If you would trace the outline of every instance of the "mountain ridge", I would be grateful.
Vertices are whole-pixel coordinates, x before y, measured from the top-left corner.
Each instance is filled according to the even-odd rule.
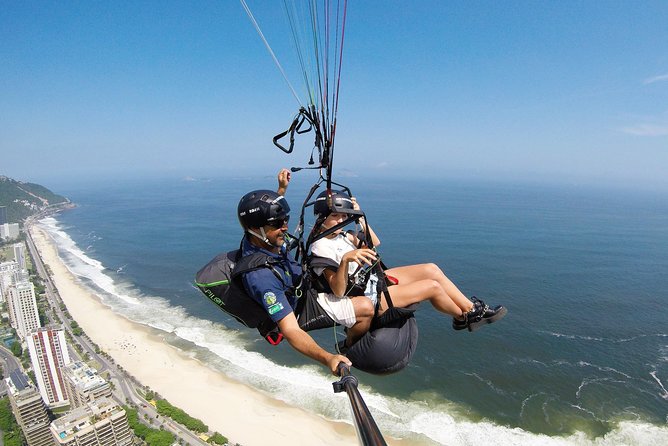
[[[0,206],[6,206],[7,223],[18,223],[22,222],[29,216],[34,215],[51,207],[58,205],[71,205],[70,200],[64,196],[56,194],[44,186],[35,183],[23,182],[0,174]]]

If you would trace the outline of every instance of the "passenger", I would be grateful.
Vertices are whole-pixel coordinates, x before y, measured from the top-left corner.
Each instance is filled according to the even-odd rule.
[[[342,362],[351,367],[351,361],[344,356],[329,353],[317,344],[309,334],[300,327],[295,311],[297,300],[294,290],[301,280],[302,272],[300,265],[290,256],[286,248],[286,237],[288,226],[290,207],[283,196],[290,181],[290,173],[284,169],[278,175],[278,193],[270,190],[258,190],[250,192],[243,196],[238,205],[238,217],[245,234],[242,243],[242,256],[261,252],[281,262],[274,268],[262,268],[242,274],[242,280],[246,292],[265,309],[268,315],[277,325],[284,338],[299,352],[329,367],[332,373],[336,374],[338,364]],[[365,297],[360,297],[359,314],[353,313],[347,325],[352,330],[367,330],[373,316],[373,308]]]
[[[386,270],[385,274],[398,282],[389,289],[393,304],[398,307],[406,307],[425,300],[429,301],[434,308],[453,317],[452,327],[456,330],[465,330],[474,331],[482,326],[499,320],[505,316],[507,309],[502,306],[489,307],[483,301],[473,297],[469,300],[453,283],[436,264],[428,263],[396,267]],[[314,272],[323,277],[331,290],[340,300],[351,293],[366,295],[374,304],[377,299],[377,275],[365,271],[379,260],[375,250],[369,248],[364,240],[370,239],[374,248],[381,243],[375,233],[366,223],[363,217],[358,221],[363,231],[367,227],[369,234],[346,232],[339,229],[325,237],[318,239],[311,245],[310,252],[311,256],[329,259],[339,267],[314,267]],[[335,206],[344,211],[340,213],[331,212],[327,202],[326,190],[318,196],[314,205],[314,213],[318,221],[322,220],[320,233],[341,223],[349,217],[344,210],[359,210],[360,207],[355,198],[342,191],[332,191],[332,200]],[[379,316],[387,309],[387,303],[383,296],[379,309]],[[353,343],[347,342],[345,347],[349,347]]]

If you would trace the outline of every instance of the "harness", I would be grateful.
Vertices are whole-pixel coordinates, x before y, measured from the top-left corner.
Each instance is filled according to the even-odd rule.
[[[340,265],[330,258],[313,255],[309,255],[307,259],[308,269],[314,285],[317,291],[323,293],[332,293],[331,287],[325,278],[323,274],[319,274],[315,273],[315,269],[321,268],[330,269],[336,271]],[[359,267],[354,273],[349,275],[344,296],[355,296],[364,295],[371,275],[374,271],[370,268]],[[377,293],[380,290],[376,289]]]
[[[304,331],[308,331],[335,326],[335,322],[321,310],[316,300],[318,292],[313,280],[303,272],[299,284],[287,283],[281,273],[283,260],[259,251],[245,256],[241,255],[240,249],[220,254],[213,259],[197,273],[195,284],[207,298],[246,327],[257,328],[261,336],[273,345],[277,345],[284,339],[277,325],[268,314],[266,309],[248,294],[242,280],[243,274],[267,267],[281,281],[287,297],[297,297],[296,305],[293,309],[299,325]]]
[[[282,341],[282,335],[278,330],[276,323],[271,319],[264,308],[248,295],[242,281],[242,275],[249,272],[264,268],[269,268],[285,287],[287,295],[295,295],[297,287],[292,284],[287,284],[277,268],[283,261],[260,251],[243,257],[241,249],[219,254],[206,265],[197,273],[195,284],[203,293],[208,298],[222,310],[229,314],[242,324],[250,328],[257,328],[261,336],[274,346]]]
[[[359,266],[355,274],[349,276],[348,283],[344,296],[355,296],[364,295],[369,278],[371,273],[375,273],[379,279],[376,288],[377,298],[371,329],[385,326],[396,320],[404,319],[413,315],[415,308],[399,308],[394,306],[388,287],[398,284],[398,280],[394,277],[385,274],[386,267],[382,261],[378,260],[370,268],[360,271],[363,267]],[[315,273],[314,268],[329,268],[335,270],[339,267],[338,263],[330,258],[312,255],[307,257],[308,271],[315,288],[318,292],[333,293],[324,275]],[[384,296],[388,306],[387,310],[379,316],[379,312],[382,294]]]

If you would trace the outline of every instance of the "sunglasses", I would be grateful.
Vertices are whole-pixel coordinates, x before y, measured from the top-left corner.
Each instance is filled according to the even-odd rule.
[[[267,222],[266,225],[267,226],[278,229],[288,224],[290,217],[289,215],[283,218],[270,221]]]

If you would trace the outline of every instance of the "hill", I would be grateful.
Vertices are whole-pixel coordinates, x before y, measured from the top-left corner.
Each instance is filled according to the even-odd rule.
[[[17,223],[22,222],[28,217],[46,209],[48,207],[60,204],[70,204],[70,200],[65,197],[54,193],[47,188],[38,184],[22,182],[4,176],[0,176],[0,206],[6,206],[7,222],[12,223]]]

